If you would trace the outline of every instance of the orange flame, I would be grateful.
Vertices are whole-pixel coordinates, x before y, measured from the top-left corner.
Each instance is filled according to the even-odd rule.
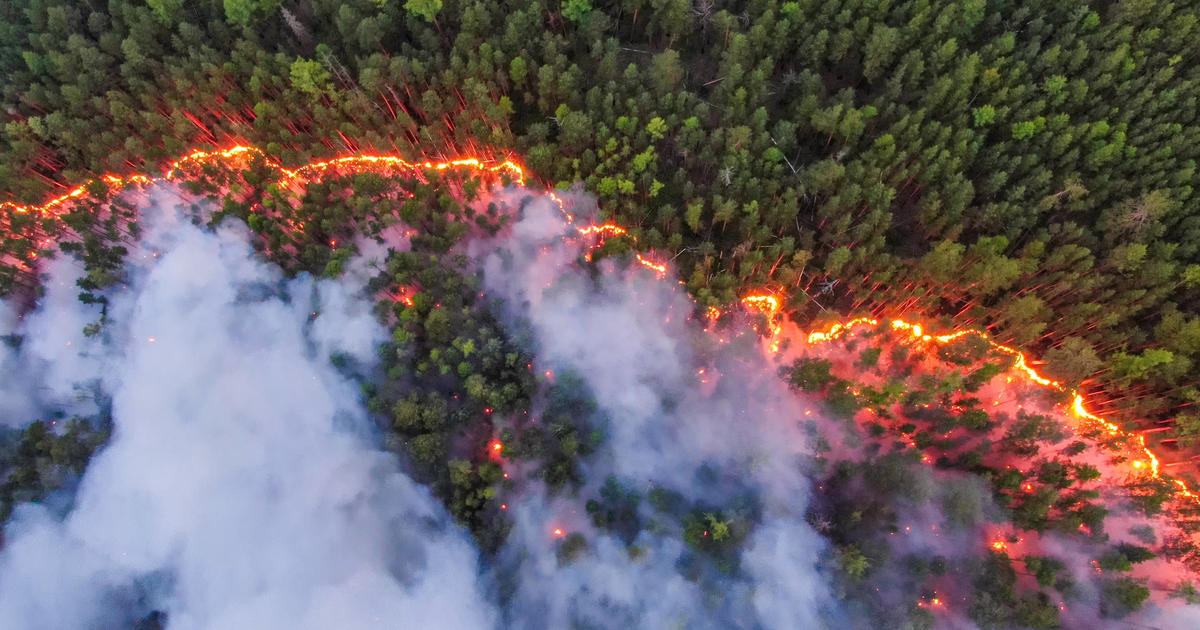
[[[779,339],[783,328],[779,315],[782,306],[780,301],[776,296],[767,294],[758,294],[742,297],[741,302],[747,309],[759,312],[765,315],[768,321],[770,341],[769,348],[772,353],[779,351],[780,347]]]
[[[665,264],[657,264],[645,258],[639,252],[634,256],[639,264],[656,272],[662,277],[666,276],[667,268]]]
[[[605,224],[601,225],[591,225],[577,228],[581,235],[589,235],[593,234],[619,236],[627,233],[625,229],[615,224]]]
[[[59,206],[72,199],[82,197],[91,184],[100,181],[115,187],[150,184],[175,179],[181,168],[237,158],[261,157],[267,166],[282,173],[286,184],[313,181],[331,169],[348,167],[361,169],[387,167],[419,173],[423,170],[442,171],[453,168],[466,168],[482,173],[506,174],[517,184],[525,184],[525,169],[511,158],[500,161],[489,161],[472,156],[437,162],[411,162],[394,155],[352,155],[314,162],[290,170],[258,148],[237,145],[226,149],[211,151],[197,150],[171,163],[161,178],[138,174],[125,175],[104,174],[38,206],[23,205],[12,202],[0,202],[0,210],[8,209],[21,214],[34,213],[43,216],[59,216]],[[1147,475],[1161,480],[1159,460],[1146,445],[1144,436],[1124,432],[1116,425],[1088,411],[1078,390],[1069,390],[1059,382],[1043,377],[1029,365],[1025,355],[1018,350],[992,341],[983,331],[969,329],[938,336],[926,334],[921,325],[897,319],[890,322],[893,329],[907,331],[914,341],[946,343],[966,335],[975,335],[986,341],[995,350],[1016,357],[1014,368],[1034,383],[1069,394],[1072,398],[1072,412],[1076,418],[1093,423],[1111,435],[1128,438],[1135,452],[1131,467],[1137,470],[1147,469]],[[778,351],[782,325],[779,320],[781,304],[777,297],[769,294],[753,294],[741,299],[743,306],[766,315],[772,340],[769,345],[772,352]],[[814,344],[834,340],[858,326],[876,326],[880,323],[873,318],[863,317],[832,325],[828,330],[810,332],[807,342]],[[627,233],[626,228],[613,224],[577,228],[581,234],[622,235]],[[1178,494],[1200,503],[1200,498],[1182,480],[1173,479]],[[655,263],[637,254],[636,261],[665,277],[666,265]],[[567,212],[564,201],[552,191],[547,195],[557,204],[569,222],[574,223],[574,216]],[[710,320],[720,316],[720,311],[711,307],[708,312]],[[402,296],[404,302],[409,305],[412,300]],[[37,258],[36,251],[29,258]]]
[[[927,335],[921,325],[897,319],[890,322],[894,330],[907,332],[911,341],[919,343],[935,342],[945,344],[971,334],[983,340],[994,350],[1015,358],[1013,369],[1022,374],[1031,382],[1056,391],[1067,393],[1072,399],[1070,410],[1075,419],[1087,422],[1111,436],[1127,438],[1132,454],[1132,468],[1139,471],[1146,470],[1146,474],[1155,479],[1162,479],[1159,460],[1146,444],[1144,436],[1121,430],[1119,426],[1087,410],[1081,393],[1077,390],[1068,388],[1061,383],[1043,376],[1030,366],[1026,355],[1017,349],[993,341],[985,332],[973,329],[965,329],[942,335]],[[879,320],[867,317],[861,317],[842,323],[834,323],[827,330],[810,332],[807,338],[809,344],[825,343],[839,338],[857,327],[874,327],[879,325]],[[1175,485],[1177,494],[1199,504],[1200,497],[1181,480],[1170,479]]]
[[[285,183],[305,182],[314,180],[328,170],[337,167],[363,168],[381,166],[413,171],[430,170],[440,171],[458,167],[466,168],[481,172],[506,173],[518,184],[524,184],[525,176],[524,168],[511,159],[498,162],[471,157],[439,162],[409,162],[397,156],[383,155],[359,155],[345,156],[323,161],[313,162],[294,169],[287,168],[258,148],[240,145],[216,151],[195,151],[171,163],[162,177],[150,177],[139,174],[125,176],[105,174],[39,206],[22,205],[11,202],[0,203],[0,209],[10,209],[19,213],[35,213],[45,216],[57,216],[54,211],[66,201],[83,196],[90,185],[97,181],[103,181],[112,186],[146,185],[175,179],[182,168],[191,164],[211,163],[244,156],[261,156],[269,167],[283,173]]]

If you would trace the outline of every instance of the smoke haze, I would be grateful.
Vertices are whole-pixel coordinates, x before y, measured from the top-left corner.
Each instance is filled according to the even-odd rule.
[[[652,488],[671,490],[691,503],[723,510],[739,497],[754,496],[750,528],[738,569],[730,575],[701,571],[701,578],[689,580],[680,568],[693,554],[674,536],[641,532],[634,542],[637,558],[611,533],[592,529],[580,501],[545,502],[542,489],[534,485],[517,514],[516,535],[509,542],[508,556],[523,558],[513,611],[539,611],[541,619],[517,619],[516,627],[663,628],[788,628],[819,627],[833,611],[825,577],[816,566],[827,546],[804,520],[809,484],[802,471],[807,441],[800,431],[801,408],[750,339],[712,348],[697,322],[689,320],[693,305],[683,289],[638,266],[626,268],[605,260],[596,276],[574,263],[584,254],[578,239],[563,239],[572,229],[548,197],[507,199],[520,207],[521,219],[484,263],[486,287],[508,305],[513,327],[530,327],[539,363],[534,369],[578,373],[599,404],[600,416],[608,419],[602,450],[587,461],[583,496],[593,496],[610,477],[643,494]],[[564,566],[556,559],[548,534],[558,524],[587,538],[590,552]],[[649,522],[661,517],[642,502],[639,516]]]

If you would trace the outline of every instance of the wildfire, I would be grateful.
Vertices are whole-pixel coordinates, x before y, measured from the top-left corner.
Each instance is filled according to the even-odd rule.
[[[493,440],[490,444],[490,448],[492,452],[499,454],[503,449],[503,444],[497,440]]]
[[[667,270],[666,264],[657,264],[647,259],[639,253],[635,255],[637,262],[643,266],[652,270],[658,273],[660,277],[665,277]]]
[[[990,545],[993,550],[997,551],[1002,552],[1006,551],[1008,547],[1007,543],[1002,540],[996,540]]]
[[[770,351],[774,353],[780,349],[780,343],[779,339],[783,328],[779,315],[782,306],[780,301],[776,296],[768,294],[755,294],[746,296],[741,299],[743,306],[752,311],[756,311],[765,315],[768,321],[770,340]]]
[[[507,173],[518,185],[525,182],[525,171],[518,163],[510,159],[498,162],[481,160],[475,157],[460,158],[442,162],[409,162],[397,156],[385,155],[350,155],[323,161],[313,162],[294,169],[287,168],[258,148],[242,145],[237,145],[227,149],[215,151],[195,151],[171,163],[162,177],[150,177],[139,174],[125,176],[105,174],[39,206],[30,206],[7,202],[0,203],[0,209],[10,209],[19,213],[35,213],[44,216],[57,216],[55,210],[65,202],[84,195],[90,185],[101,180],[112,186],[146,185],[175,179],[183,168],[189,165],[228,161],[237,157],[261,156],[267,166],[283,174],[285,183],[304,183],[316,180],[331,168],[341,167],[363,170],[369,167],[388,167],[416,172],[423,170],[443,171],[452,168],[466,168],[480,172]]]
[[[294,169],[287,168],[258,148],[242,145],[224,149],[211,151],[197,150],[169,164],[162,176],[104,174],[38,206],[0,202],[0,210],[9,210],[22,214],[34,213],[44,217],[58,217],[62,204],[87,194],[88,186],[100,181],[114,187],[149,184],[176,179],[184,167],[258,157],[270,168],[282,174],[282,184],[301,184],[317,180],[332,169],[377,170],[388,168],[408,171],[416,175],[424,171],[443,171],[456,168],[507,176],[521,186],[526,180],[525,169],[513,159],[489,160],[471,156],[442,161],[409,161],[395,155],[351,155],[309,163]],[[1071,411],[1076,418],[1092,423],[1112,436],[1126,437],[1134,451],[1130,464],[1134,469],[1161,480],[1159,460],[1146,445],[1144,436],[1124,432],[1116,425],[1088,411],[1080,393],[1041,375],[1030,366],[1026,356],[1018,350],[993,341],[982,330],[966,329],[942,335],[930,335],[918,324],[897,319],[890,322],[894,330],[907,332],[914,342],[945,344],[967,335],[974,335],[986,341],[992,348],[1015,358],[1014,369],[1032,382],[1068,394],[1072,397]],[[779,317],[782,305],[778,297],[768,294],[751,294],[742,298],[741,303],[748,310],[766,315],[771,339],[769,347],[772,352],[778,351],[782,327]],[[879,321],[867,316],[833,324],[827,330],[811,332],[807,338],[810,345],[832,341],[860,326],[879,326]],[[575,227],[581,235],[616,236],[629,234],[625,227],[609,224]],[[635,261],[665,278],[667,266],[636,254]],[[1179,494],[1200,503],[1200,497],[1179,480],[1172,480]],[[565,201],[552,191],[547,193],[573,225],[575,217],[567,211]],[[714,322],[722,313],[711,306],[705,315]],[[398,299],[411,306],[412,299],[403,293]],[[35,259],[37,255],[34,251],[28,258]]]
[[[897,319],[889,323],[894,330],[907,332],[912,342],[945,344],[969,335],[975,336],[986,342],[992,349],[1015,358],[1013,369],[1024,375],[1029,381],[1056,391],[1067,393],[1072,399],[1070,411],[1078,420],[1088,422],[1112,436],[1119,436],[1128,439],[1132,453],[1132,467],[1156,479],[1162,479],[1159,460],[1146,444],[1144,436],[1122,431],[1119,426],[1087,410],[1082,395],[1078,390],[1070,389],[1059,382],[1043,376],[1030,366],[1026,355],[1019,350],[993,341],[985,332],[974,329],[965,329],[942,335],[926,334],[922,325]],[[861,317],[844,322],[836,322],[826,330],[810,332],[807,338],[809,344],[825,343],[839,338],[857,327],[877,327],[880,323],[877,319]],[[1172,479],[1178,494],[1200,505],[1200,497],[1181,480]]]
[[[614,224],[605,224],[601,225],[594,225],[579,227],[578,230],[581,235],[593,235],[591,234],[617,236],[626,234],[628,232],[623,228]]]
[[[917,607],[922,607],[941,608],[945,606],[945,602],[936,596],[931,598],[927,602],[923,599],[917,602]]]

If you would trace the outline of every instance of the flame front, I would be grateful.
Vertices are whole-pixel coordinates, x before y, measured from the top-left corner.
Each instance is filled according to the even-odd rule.
[[[969,335],[975,336],[986,342],[992,349],[1015,358],[1013,370],[1025,376],[1029,381],[1058,392],[1068,393],[1072,400],[1070,412],[1078,420],[1089,423],[1111,436],[1126,438],[1131,444],[1131,466],[1138,471],[1145,470],[1147,475],[1158,480],[1162,480],[1159,460],[1146,444],[1144,436],[1121,430],[1119,426],[1089,411],[1085,406],[1083,395],[1077,390],[1068,388],[1058,381],[1044,377],[1030,366],[1026,355],[1017,349],[993,341],[985,332],[974,329],[965,329],[942,335],[930,335],[925,333],[922,325],[895,318],[890,324],[893,330],[907,332],[911,341],[921,343],[935,343],[943,345]],[[859,327],[876,327],[881,323],[874,318],[863,317],[836,323],[824,330],[810,332],[807,337],[808,343],[815,344],[830,342]],[[1178,494],[1200,505],[1200,497],[1181,480],[1172,479]]]
[[[190,165],[218,164],[248,157],[261,157],[267,166],[281,173],[285,184],[301,184],[316,181],[333,169],[350,169],[359,172],[389,169],[409,170],[414,173],[462,168],[477,172],[507,175],[515,184],[524,185],[526,178],[525,168],[510,157],[499,161],[470,156],[441,161],[409,161],[394,155],[350,155],[309,163],[294,169],[287,168],[258,148],[242,145],[211,151],[197,150],[171,163],[162,176],[104,174],[38,206],[1,202],[0,208],[23,214],[36,214],[43,217],[59,217],[64,203],[84,196],[91,184],[101,181],[113,187],[142,186],[179,177],[181,169]],[[1131,467],[1156,479],[1162,479],[1159,460],[1146,444],[1144,436],[1123,431],[1115,424],[1089,411],[1080,392],[1041,375],[1029,365],[1026,355],[1014,348],[997,343],[981,330],[967,329],[941,335],[928,335],[920,324],[895,319],[890,322],[893,330],[906,332],[913,342],[945,344],[968,335],[974,335],[985,341],[995,350],[1015,357],[1014,369],[1033,383],[1071,395],[1071,412],[1077,419],[1091,423],[1111,436],[1127,438],[1132,445]],[[742,298],[741,303],[748,311],[764,314],[768,320],[769,348],[771,352],[779,351],[783,328],[781,317],[782,304],[778,296],[767,293],[755,293]],[[811,332],[806,336],[809,344],[826,343],[837,339],[855,328],[879,326],[879,321],[868,316],[835,323],[825,330]],[[598,237],[627,236],[633,238],[624,227],[611,223],[600,225],[574,226],[580,235]],[[653,271],[661,278],[666,276],[668,265],[654,262],[639,253],[634,255],[637,263]],[[1200,504],[1200,498],[1182,480],[1173,480],[1177,493]],[[556,203],[569,223],[574,225],[575,217],[567,211],[563,199],[552,191],[547,195]],[[719,309],[710,306],[705,313],[710,322],[714,322],[722,315]],[[396,298],[411,306],[413,301],[407,289]],[[492,449],[498,453],[503,447],[496,442]],[[37,251],[29,253],[30,260],[37,259]]]

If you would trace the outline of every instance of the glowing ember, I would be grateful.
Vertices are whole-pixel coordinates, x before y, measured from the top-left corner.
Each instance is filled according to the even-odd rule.
[[[1001,540],[998,540],[991,543],[991,548],[997,551],[1007,551],[1007,543]]]
[[[560,538],[565,536],[563,535],[565,535],[563,530],[559,528],[555,528],[553,531],[553,535]]]
[[[490,448],[493,452],[497,453],[501,452],[503,448],[503,444],[497,440],[495,440],[490,443]]]
[[[940,608],[944,607],[944,603],[941,599],[937,597],[932,597],[928,602],[921,600],[917,602],[917,606],[922,608],[927,607]]]

